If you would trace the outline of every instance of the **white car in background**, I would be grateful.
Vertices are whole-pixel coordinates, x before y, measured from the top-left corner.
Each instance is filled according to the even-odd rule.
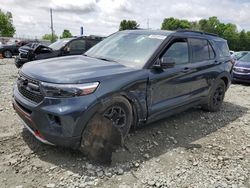
[[[235,60],[236,60],[236,56],[235,52],[230,50],[230,54],[232,59]]]

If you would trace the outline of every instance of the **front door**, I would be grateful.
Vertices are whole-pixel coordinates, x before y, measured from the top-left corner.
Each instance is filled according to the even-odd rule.
[[[154,119],[161,118],[166,112],[175,108],[183,106],[189,102],[192,81],[191,79],[194,71],[192,68],[190,61],[190,57],[188,41],[186,38],[174,38],[171,42],[167,47],[160,57],[160,58],[165,57],[174,60],[175,64],[173,67],[159,70],[151,69],[149,74],[148,99],[148,119]]]

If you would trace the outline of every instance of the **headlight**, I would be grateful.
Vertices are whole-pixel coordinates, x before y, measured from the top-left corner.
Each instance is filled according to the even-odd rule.
[[[99,84],[99,82],[88,83],[84,84],[55,84],[42,82],[41,85],[41,89],[43,93],[46,97],[73,97],[87,95],[93,93],[97,88]]]

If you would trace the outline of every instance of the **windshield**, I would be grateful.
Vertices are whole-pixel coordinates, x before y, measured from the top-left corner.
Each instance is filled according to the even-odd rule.
[[[71,40],[69,39],[62,39],[64,40],[59,40],[55,42],[48,46],[54,50],[59,50],[67,44],[65,43],[67,43]]]
[[[96,58],[107,59],[105,60],[115,61],[126,66],[134,68],[142,68],[150,57],[155,51],[167,36],[163,35],[140,34],[136,33],[125,33],[121,32],[112,35],[99,43],[85,53],[85,55]]]
[[[244,56],[248,54],[248,52],[236,52],[235,55],[236,59],[238,60]]]
[[[243,56],[243,57],[239,59],[239,61],[248,62],[250,62],[250,53],[247,53],[247,54]]]

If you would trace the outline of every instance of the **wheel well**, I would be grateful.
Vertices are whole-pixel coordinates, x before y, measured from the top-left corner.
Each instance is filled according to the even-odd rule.
[[[224,76],[224,77],[221,78],[221,80],[223,80],[227,89],[228,86],[228,82],[229,82],[228,78]]]
[[[132,122],[133,122],[130,129],[135,129],[138,122],[138,114],[136,105],[135,101],[134,101],[126,95],[124,94],[122,95],[120,96],[122,96],[126,99],[127,99],[130,104],[132,108],[133,114],[133,118],[132,116],[133,120]]]

